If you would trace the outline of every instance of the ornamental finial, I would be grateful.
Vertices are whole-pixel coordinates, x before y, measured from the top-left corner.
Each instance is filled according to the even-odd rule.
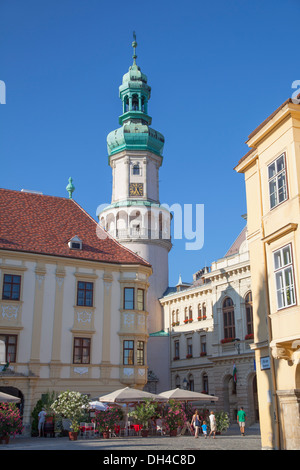
[[[137,45],[136,38],[136,34],[134,30],[133,32],[133,39],[134,39],[132,43],[133,51],[133,60],[134,58],[133,64],[136,65],[136,57],[137,59],[136,50]]]
[[[69,194],[69,198],[72,199],[72,193],[74,192],[75,188],[76,187],[72,184],[73,180],[71,176],[68,181],[69,181],[69,183],[66,188],[66,190],[67,190]]]

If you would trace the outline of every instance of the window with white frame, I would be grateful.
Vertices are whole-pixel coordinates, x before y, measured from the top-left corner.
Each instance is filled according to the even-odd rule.
[[[286,173],[285,154],[283,153],[274,161],[268,166],[269,195],[270,199],[270,207],[271,209],[287,199],[287,180]]]
[[[279,249],[273,253],[274,257],[274,267],[275,279],[277,298],[277,303],[278,309],[284,308],[295,304],[296,302],[294,279],[294,274],[292,256],[292,250],[290,244]]]

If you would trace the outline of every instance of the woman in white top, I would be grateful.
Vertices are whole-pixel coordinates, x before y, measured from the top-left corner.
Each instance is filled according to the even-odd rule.
[[[215,438],[216,430],[216,419],[213,411],[211,411],[210,414],[209,418],[210,420],[210,428],[211,430],[209,436],[210,437],[213,432],[214,436],[213,438]]]

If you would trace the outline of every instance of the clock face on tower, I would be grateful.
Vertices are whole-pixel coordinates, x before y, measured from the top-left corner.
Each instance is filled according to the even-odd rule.
[[[129,195],[132,196],[143,196],[143,184],[141,183],[130,183],[129,190]]]

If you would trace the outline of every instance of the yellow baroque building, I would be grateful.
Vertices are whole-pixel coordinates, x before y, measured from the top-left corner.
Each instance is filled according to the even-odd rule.
[[[127,386],[143,389],[147,381],[147,370],[148,314],[146,310],[148,279],[152,272],[151,266],[140,257],[121,245],[108,234],[72,199],[48,196],[35,193],[0,189],[0,290],[0,390],[21,398],[21,409],[25,434],[30,432],[31,414],[36,403],[43,395],[52,392],[59,393],[65,390],[75,390],[94,398],[120,388]]]
[[[300,215],[300,104],[289,98],[251,133],[247,141],[250,151],[237,163],[236,171],[245,175],[247,207],[248,241],[249,245],[253,301],[254,342],[252,347],[255,351],[262,445],[262,449],[300,449],[300,288],[300,233],[299,229]]]

